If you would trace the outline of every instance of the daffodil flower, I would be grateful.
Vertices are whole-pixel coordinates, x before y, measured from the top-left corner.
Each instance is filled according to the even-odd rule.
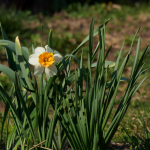
[[[48,46],[47,44],[45,47],[45,50],[43,47],[39,47],[35,48],[34,54],[30,55],[29,58],[29,62],[31,65],[35,65],[34,75],[39,75],[43,73],[45,70],[46,75],[50,76],[51,77],[57,74],[57,69],[55,65],[53,64],[54,62],[57,63],[61,61],[63,57],[59,54],[53,54],[53,50],[49,47]]]

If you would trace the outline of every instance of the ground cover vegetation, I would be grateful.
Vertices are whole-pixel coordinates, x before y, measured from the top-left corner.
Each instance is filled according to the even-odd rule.
[[[27,19],[20,22],[17,19],[15,24],[20,23],[22,24],[20,27],[22,31],[18,32],[17,28],[15,34],[15,28],[8,32],[8,38],[13,41],[16,36],[20,35],[21,42],[30,41],[22,44],[28,47],[31,53],[32,42],[35,45],[40,45],[40,37],[41,25],[44,24],[45,28],[43,32],[43,45],[47,44],[47,33],[49,32],[49,28],[53,29],[53,47],[58,50],[61,54],[65,55],[71,52],[84,38],[89,32],[90,20],[93,15],[96,17],[95,22],[96,26],[104,22],[108,18],[112,19],[111,23],[108,23],[106,30],[106,49],[108,49],[109,45],[113,46],[107,59],[114,61],[118,55],[118,51],[121,47],[124,38],[127,39],[124,46],[123,55],[126,55],[127,51],[133,39],[134,34],[139,27],[141,27],[141,32],[138,33],[138,36],[141,35],[141,38],[144,39],[141,43],[141,47],[143,50],[150,40],[148,36],[149,26],[149,9],[146,5],[141,6],[138,4],[134,7],[115,5],[112,2],[107,5],[103,4],[99,4],[91,6],[86,5],[82,7],[81,4],[77,3],[69,6],[68,8],[64,10],[60,13],[56,13],[52,16],[50,18],[41,14],[33,17],[32,21],[27,17]],[[128,142],[132,144],[132,135],[139,134],[138,136],[143,135],[143,138],[146,131],[149,131],[149,94],[147,94],[149,90],[148,86],[150,81],[148,79],[136,95],[135,95],[123,120],[112,140],[112,142]],[[133,64],[135,54],[134,49],[127,65],[127,67],[124,72],[124,76],[128,76],[131,69],[131,64]],[[126,85],[125,84],[121,84],[115,103],[116,109],[119,104],[120,98],[124,92]],[[141,75],[141,79],[149,74],[149,70]],[[5,124],[4,129],[4,138],[7,134],[7,127]],[[88,52],[88,47],[86,44],[83,48],[84,52]],[[5,50],[1,47],[1,53],[4,54]],[[10,132],[12,128],[10,124],[8,132]],[[61,25],[62,17],[65,23]],[[9,83],[4,86],[9,89]],[[6,25],[1,21],[3,28]],[[35,34],[31,36],[30,32],[34,32]],[[139,40],[135,37],[135,43]],[[95,47],[97,43],[93,43],[93,47]],[[6,82],[1,81],[3,86]],[[13,12],[21,16],[21,15],[15,11]],[[149,59],[146,67],[147,69],[149,63]],[[80,58],[80,53],[76,56]],[[83,56],[83,60],[88,58]],[[113,72],[110,68],[109,73]],[[22,16],[17,18],[21,20]],[[26,16],[23,12],[22,11],[22,15]],[[77,26],[73,26],[76,22]],[[37,27],[35,31],[34,25]],[[108,34],[112,35],[109,38]],[[140,57],[143,52],[140,52]],[[112,111],[115,112],[115,107]],[[29,34],[24,35],[24,33],[28,33]],[[133,45],[133,49],[136,47]],[[5,61],[1,62],[5,64]],[[8,24],[8,19],[6,24]],[[72,69],[75,67],[73,65]],[[87,9],[89,10],[87,13]],[[28,29],[29,33],[27,32]],[[11,121],[11,115],[10,118]]]

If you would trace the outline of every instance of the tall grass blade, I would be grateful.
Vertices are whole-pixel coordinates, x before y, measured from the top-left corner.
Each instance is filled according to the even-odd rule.
[[[10,68],[14,71],[16,71],[16,67],[15,62],[13,55],[13,53],[6,47],[5,46],[6,50],[6,54],[9,66],[9,68]],[[4,40],[8,40],[8,39],[3,29],[1,24],[0,24],[2,35],[2,36]]]
[[[48,40],[48,47],[52,48],[52,29],[50,29]]]
[[[21,90],[21,86],[19,81],[21,80],[19,78],[16,72],[15,79],[16,82],[15,83],[16,90],[20,101],[21,101],[24,112],[27,118],[28,123],[30,128],[31,134],[32,132],[32,137],[35,145],[36,145],[36,141],[34,135],[34,131],[31,121],[28,111],[28,110],[25,103],[24,99],[20,90]]]

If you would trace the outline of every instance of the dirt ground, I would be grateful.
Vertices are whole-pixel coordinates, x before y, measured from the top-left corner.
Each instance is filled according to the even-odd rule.
[[[133,37],[133,36],[140,27],[140,30],[138,34],[137,33],[137,37],[141,37],[141,49],[146,48],[146,46],[150,44],[150,18],[149,16],[144,14],[141,14],[137,17],[139,18],[134,19],[132,16],[128,16],[125,21],[122,22],[117,20],[110,20],[106,26],[106,41],[105,39],[106,45],[106,50],[111,44],[112,48],[112,49],[107,59],[111,60],[115,60],[114,54],[115,52],[120,50],[123,42],[126,39],[130,39],[129,43],[130,41],[130,44]],[[82,33],[86,36],[89,34],[89,30],[91,19],[93,17],[89,17],[89,19],[82,18],[76,19],[70,18],[66,18],[64,13],[57,13],[53,16],[57,18],[59,17],[63,19],[57,20],[52,20],[54,21],[50,22],[47,23],[49,28],[57,31],[68,30],[65,32],[70,32],[76,34],[77,30],[78,31]],[[99,17],[95,16],[95,28],[96,28],[104,22],[99,23]],[[129,50],[130,46],[128,42],[127,42],[124,47],[124,50]],[[136,44],[135,46],[134,44],[132,53],[134,54]],[[96,46],[97,42],[93,44]],[[94,41],[98,41],[98,37],[97,35],[97,40]],[[62,24],[62,20],[63,20],[63,25],[60,24]]]

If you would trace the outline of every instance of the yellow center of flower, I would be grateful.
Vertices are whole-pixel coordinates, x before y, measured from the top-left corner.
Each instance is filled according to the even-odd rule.
[[[38,61],[43,67],[47,67],[54,63],[55,61],[53,53],[49,52],[51,53],[45,52],[44,52],[40,55],[39,56],[39,60]]]

